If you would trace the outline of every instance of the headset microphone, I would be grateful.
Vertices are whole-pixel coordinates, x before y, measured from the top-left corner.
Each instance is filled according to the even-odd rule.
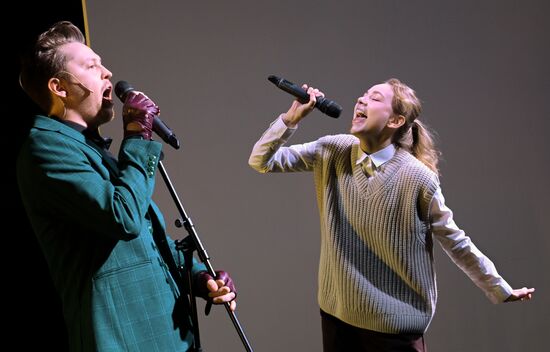
[[[71,73],[67,71],[61,70],[63,71],[59,71],[59,73],[65,73],[71,76],[75,79],[76,79],[77,83],[75,84],[77,84],[86,90],[90,93],[94,93],[94,91],[89,88],[83,83],[81,81],[78,77]]]

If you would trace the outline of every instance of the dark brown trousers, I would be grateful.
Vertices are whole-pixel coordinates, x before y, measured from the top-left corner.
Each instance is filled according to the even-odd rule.
[[[321,311],[322,323],[323,347],[323,352],[427,352],[423,334],[413,334],[409,333],[393,334],[383,333],[359,328],[348,324],[340,320],[333,316]]]

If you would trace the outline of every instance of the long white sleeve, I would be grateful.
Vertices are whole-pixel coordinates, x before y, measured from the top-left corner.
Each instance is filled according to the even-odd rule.
[[[445,200],[440,188],[435,193],[430,207],[431,223],[433,235],[456,265],[462,269],[466,274],[487,296],[494,303],[498,303],[502,302],[511,294],[513,289],[510,286],[498,273],[492,261],[488,258],[478,249],[467,235],[456,224],[453,219],[453,213],[445,204]]]
[[[288,172],[311,171],[314,163],[317,148],[315,142],[293,145],[289,147],[282,147],[292,135],[296,129],[288,128],[279,116],[263,134],[259,140],[255,143],[249,158],[249,164],[252,168],[261,173],[274,172]]]

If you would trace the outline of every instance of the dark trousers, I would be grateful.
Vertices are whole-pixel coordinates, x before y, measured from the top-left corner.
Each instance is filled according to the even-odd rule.
[[[359,328],[348,324],[340,320],[333,316],[321,311],[322,323],[323,347],[323,352],[426,352],[423,334],[412,334],[408,333],[394,334],[383,333]]]

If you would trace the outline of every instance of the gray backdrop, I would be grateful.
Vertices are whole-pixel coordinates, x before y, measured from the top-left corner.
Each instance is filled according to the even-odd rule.
[[[345,108],[340,119],[332,119],[316,111],[303,122],[291,142],[306,142],[326,134],[347,133],[355,100],[372,85],[394,76],[414,87],[425,105],[422,119],[437,131],[443,158],[441,165],[443,191],[458,223],[495,265],[513,287],[532,286],[538,290],[530,303],[493,305],[437,246],[435,250],[439,289],[439,307],[427,334],[429,351],[544,351],[550,324],[549,291],[550,245],[548,234],[550,179],[547,135],[550,131],[549,6],[546,0],[374,1],[262,1],[244,0],[219,1],[191,1],[95,0],[87,3],[91,45],[114,75],[112,81],[125,80],[154,99],[161,108],[161,117],[176,133],[182,144],[180,151],[165,147],[165,165],[215,267],[230,271],[239,289],[237,315],[255,351],[321,351],[319,308],[316,302],[319,226],[312,174],[258,174],[246,165],[252,145],[271,121],[290,106],[292,98],[266,80],[271,73],[295,82],[313,84]],[[204,351],[245,351],[223,307],[216,307],[211,315],[199,320]],[[159,175],[154,197],[171,225],[177,217],[176,209]],[[120,106],[117,102],[117,119],[102,130],[115,138],[115,152],[121,139]],[[169,225],[173,238],[182,238],[186,232]]]

